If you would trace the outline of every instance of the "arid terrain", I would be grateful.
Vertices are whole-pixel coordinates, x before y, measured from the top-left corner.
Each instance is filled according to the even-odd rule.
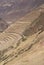
[[[23,17],[27,14],[34,10],[34,9],[38,7],[42,4],[44,4],[44,0],[0,0],[0,32],[2,32],[6,29],[9,27],[7,26],[9,26],[13,23],[14,23],[19,20],[19,19]],[[2,20],[2,24],[1,22]]]
[[[44,4],[41,5],[33,10],[34,11],[29,12],[24,16],[18,20],[16,21],[12,24],[4,31],[1,33],[0,34],[0,65],[44,65]]]

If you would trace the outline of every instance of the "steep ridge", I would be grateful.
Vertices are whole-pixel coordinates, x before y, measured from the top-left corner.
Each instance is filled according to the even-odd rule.
[[[8,29],[3,32],[0,36],[0,65],[44,65],[44,8],[41,8],[44,6],[42,5],[43,6],[39,7],[31,12],[31,13],[26,15],[26,16],[22,18],[18,21],[15,21],[17,22],[13,24],[9,27],[8,28]]]

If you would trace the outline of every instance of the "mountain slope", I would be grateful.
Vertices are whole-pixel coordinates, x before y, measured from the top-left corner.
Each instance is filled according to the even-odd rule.
[[[44,65],[44,9],[43,5],[34,10],[30,13],[29,13],[24,17],[22,18],[18,21],[17,21],[9,27],[7,27],[9,28],[5,30],[0,36],[0,65]]]
[[[10,21],[18,20],[19,18],[23,16],[28,12],[40,5],[44,3],[44,0],[0,0],[0,17],[4,18],[7,22]]]
[[[44,0],[0,0],[0,18],[4,19],[6,22],[6,23],[8,26],[15,22],[15,21],[20,19],[20,18],[24,16],[29,12],[30,12],[42,4],[44,4]],[[3,27],[2,25],[2,28],[5,28],[3,29],[0,29],[1,30],[3,31],[8,27],[5,25],[6,28]],[[3,23],[4,23],[4,22],[3,21]],[[1,27],[1,25],[0,26]]]

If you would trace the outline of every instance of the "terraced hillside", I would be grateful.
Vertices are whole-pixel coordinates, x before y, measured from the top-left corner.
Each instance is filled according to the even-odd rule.
[[[11,37],[13,36],[14,39],[18,36],[20,36],[20,37],[24,37],[23,33],[24,34],[25,30],[27,30],[33,21],[40,16],[40,12],[34,11],[29,14],[27,14],[25,17],[21,18],[19,21],[16,21],[16,23],[13,24],[10,27],[8,27],[8,29],[6,30],[1,34],[0,39],[1,41],[3,41],[3,42],[1,42],[2,44],[6,43],[7,42],[8,44],[4,45],[4,49],[6,46],[8,46],[9,43],[8,41],[11,41],[10,44],[14,42],[15,43],[15,41],[14,40],[12,41]],[[36,17],[35,17],[35,14],[36,14]],[[8,37],[10,40],[8,40]],[[16,36],[14,36],[15,34]],[[6,41],[5,43],[4,41]],[[17,41],[17,38],[16,41]],[[34,14],[34,13],[36,13]],[[5,40],[3,41],[3,40]],[[7,38],[7,39],[6,38]],[[6,41],[7,40],[7,41]],[[4,42],[4,43],[3,43]]]
[[[29,13],[18,21],[17,21],[9,27],[7,27],[9,28],[5,30],[0,36],[0,65],[44,65],[44,9],[43,5],[34,10],[29,14]]]

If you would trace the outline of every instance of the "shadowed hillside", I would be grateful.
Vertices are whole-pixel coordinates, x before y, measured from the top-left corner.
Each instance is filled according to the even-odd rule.
[[[0,18],[4,19],[5,20],[8,25],[9,23],[9,25],[13,23],[17,20],[18,20],[22,17],[26,15],[26,14],[30,12],[39,6],[44,3],[44,0],[0,0]],[[4,27],[3,32],[5,29]],[[5,27],[7,28],[6,25]],[[4,22],[3,21],[3,23],[4,23]],[[2,27],[3,29],[3,26]]]
[[[27,30],[24,31],[26,32],[22,33],[26,36],[32,35],[38,32],[39,30],[40,32],[40,33],[44,31],[44,13],[41,12],[40,16],[34,21],[32,22],[34,23],[31,23]]]
[[[8,25],[6,21],[1,18],[0,19],[0,33],[3,32],[7,27],[8,29]]]

